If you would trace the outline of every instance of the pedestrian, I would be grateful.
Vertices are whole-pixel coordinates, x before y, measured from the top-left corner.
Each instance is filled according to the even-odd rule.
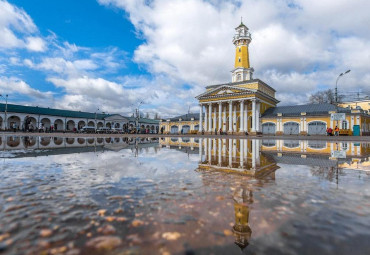
[[[217,128],[215,128],[215,135],[217,135]]]
[[[330,127],[327,127],[326,132],[327,136],[331,135],[329,133],[329,131]]]
[[[335,136],[339,136],[339,129],[337,125],[334,130],[335,134]]]
[[[54,126],[52,124],[50,127],[50,132],[53,132],[54,128]]]
[[[162,135],[164,131],[164,127],[162,125],[161,129],[161,133]]]
[[[183,129],[181,129],[181,136],[183,133]]]
[[[219,134],[222,135],[223,134],[222,129],[221,127],[219,130]]]

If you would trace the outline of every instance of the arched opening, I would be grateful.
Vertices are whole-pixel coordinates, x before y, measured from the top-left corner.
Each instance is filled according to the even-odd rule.
[[[75,138],[66,138],[66,143],[71,145],[75,142]]]
[[[24,138],[23,136],[23,144],[25,148],[31,147],[35,145],[36,143],[36,138],[34,137],[25,136]]]
[[[105,141],[106,143],[110,143],[112,139],[110,138],[105,138]]]
[[[153,133],[151,134],[155,133],[155,127],[153,124],[150,128],[150,133]]]
[[[59,137],[54,137],[54,144],[57,145],[61,145],[63,142],[63,138]]]
[[[171,128],[170,133],[173,134],[178,134],[178,126],[174,125],[175,126],[171,126]]]
[[[79,120],[77,127],[78,125],[78,130],[82,129],[82,127],[86,126],[86,122],[81,120],[80,122]]]
[[[97,124],[97,128],[102,128],[104,126],[103,123],[104,122],[98,122]]]
[[[111,123],[107,122],[109,123],[106,123],[106,127],[110,129],[111,129]]]
[[[94,138],[88,138],[87,142],[90,144],[93,144],[94,142]]]
[[[327,148],[327,144],[326,141],[320,141],[308,140],[307,145],[309,148],[314,149],[321,149],[319,150]]]
[[[55,119],[54,126],[54,130],[58,131],[62,131],[64,128],[63,123],[64,123],[61,119],[57,119],[56,121]]]
[[[114,126],[114,128],[120,128],[120,123],[115,123]]]
[[[16,137],[10,136],[11,137],[7,137],[7,146],[11,147],[15,147],[19,146],[20,142],[20,137]]]
[[[264,140],[266,139],[262,140],[262,145],[266,147],[272,147],[276,146],[276,140],[270,139],[268,139]]]
[[[308,134],[311,135],[326,135],[326,123],[321,121],[314,121],[309,123],[308,124]]]
[[[34,117],[26,116],[24,119],[23,126],[22,128],[27,131],[34,131],[37,127],[37,121]]]
[[[283,146],[287,148],[298,148],[300,145],[299,141],[295,140],[284,140]]]
[[[2,128],[3,126],[3,119],[0,115],[0,128]],[[5,128],[5,126],[3,127]]]
[[[51,140],[51,138],[49,137],[41,137],[40,144],[43,146],[48,146],[50,144]]]
[[[103,138],[97,138],[97,143],[99,144],[103,143]]]
[[[189,125],[185,125],[182,127],[183,133],[184,134],[186,134],[190,132],[190,126]]]
[[[275,134],[276,132],[276,127],[275,123],[269,122],[267,123],[263,123],[262,126],[262,133],[265,134]]]
[[[46,131],[50,130],[51,124],[51,122],[49,118],[45,118],[41,119],[41,126],[39,127],[42,131]]]
[[[89,127],[95,127],[95,123],[93,121],[89,121],[88,124]]]
[[[284,130],[284,134],[287,135],[298,135],[299,133],[299,124],[295,122],[285,122],[283,126]]]
[[[68,120],[67,123],[67,131],[73,131],[75,128],[75,122],[72,120]]]
[[[19,130],[21,127],[20,128],[21,121],[19,117],[17,116],[11,116],[7,118],[9,119],[8,120],[7,122],[8,128],[15,130]]]
[[[194,127],[194,131],[195,130],[199,131],[199,125],[195,125]]]
[[[77,139],[78,143],[82,145],[83,144],[85,144],[85,139],[83,138],[79,138]]]
[[[120,141],[120,138],[114,138],[114,142],[117,143],[121,142]]]

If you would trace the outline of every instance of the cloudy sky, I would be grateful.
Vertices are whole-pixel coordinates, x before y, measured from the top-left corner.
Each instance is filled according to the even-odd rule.
[[[251,64],[255,70],[254,77],[264,81],[276,89],[280,105],[299,104],[306,103],[310,94],[321,89],[334,88],[337,75],[351,68],[350,73],[342,77],[338,84],[339,92],[370,94],[370,74],[369,70],[370,56],[370,0],[243,0],[96,0],[66,0],[60,1],[38,0],[0,0],[0,94],[9,94],[9,102],[13,103],[78,110],[94,111],[128,114],[142,101],[141,111],[153,114],[157,112],[163,117],[184,113],[190,108],[192,112],[198,111],[197,102],[194,97],[203,92],[206,85],[230,82],[234,58],[234,49],[232,37],[241,17],[252,33],[252,42],[250,46]]]

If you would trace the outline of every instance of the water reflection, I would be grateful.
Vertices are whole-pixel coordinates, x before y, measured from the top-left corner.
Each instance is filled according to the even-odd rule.
[[[346,247],[360,247],[366,253],[370,224],[367,217],[370,213],[368,205],[370,176],[355,169],[368,171],[369,144],[316,142],[312,141],[291,141],[188,138],[164,139],[136,138],[91,138],[23,137],[3,136],[0,194],[0,246],[10,254],[56,254],[62,250],[71,254],[104,254],[95,247],[88,245],[98,238],[113,236],[119,239],[116,249],[105,253],[114,254],[240,254],[240,249],[247,254],[303,254],[313,248],[316,254],[326,253],[328,247],[335,254],[348,254]],[[337,186],[333,183],[339,176],[341,180]]]

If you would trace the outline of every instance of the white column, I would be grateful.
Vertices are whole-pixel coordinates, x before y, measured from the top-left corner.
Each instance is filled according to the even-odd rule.
[[[260,130],[260,106],[261,106],[260,102],[257,102],[256,107],[256,127],[255,127],[257,132],[261,131]]]
[[[216,125],[217,117],[216,119],[217,115],[216,106],[214,110],[213,121],[213,126],[212,131],[215,131],[215,128],[217,131],[217,127]]]
[[[254,138],[252,141],[252,169],[255,169],[256,167],[256,149],[257,151],[256,145],[256,141]]]
[[[213,154],[214,158],[216,158],[216,154],[217,148],[216,139],[213,139],[213,148],[212,146],[213,150]]]
[[[222,129],[225,133],[227,131],[226,128],[226,114],[227,114],[226,110],[226,106],[224,106],[223,109],[223,120]]]
[[[229,165],[231,168],[232,164],[232,139],[229,139],[229,144],[228,148],[229,146],[228,150],[229,156],[228,154],[229,158]]]
[[[248,105],[246,102],[245,106],[244,117],[244,131],[247,131],[248,133]]]
[[[200,106],[200,110],[199,125],[199,131],[202,132],[203,130],[203,108],[202,104],[198,105]]]
[[[226,149],[227,151],[226,144],[226,139],[222,139],[222,156],[225,157],[226,155]]]
[[[202,146],[203,140],[201,137],[199,140],[199,160],[201,164],[202,162]]]
[[[207,109],[207,105],[205,105],[205,114],[204,127],[204,131],[206,131],[207,133],[208,129],[208,116]]]
[[[208,164],[211,164],[212,150],[212,140],[208,138]]]
[[[240,130],[238,131],[243,132],[244,132],[244,102],[245,101],[241,100],[240,109]]]
[[[256,102],[254,98],[252,101],[252,127],[251,131],[254,132],[256,131]]]
[[[237,105],[234,105],[233,108],[233,123],[232,127],[234,132],[238,131],[237,130],[237,127],[236,123],[237,125],[236,120],[236,111]]]
[[[243,168],[244,162],[244,140],[242,139],[239,140],[240,144],[240,150],[239,148],[240,154],[240,168]]]
[[[233,156],[236,160],[237,152],[236,139],[233,139],[233,151],[232,149],[233,153]]]
[[[232,113],[232,101],[229,101],[229,130],[227,131],[232,132],[233,128],[232,130],[232,116],[233,118]]]
[[[208,131],[211,132],[212,130],[212,104],[209,104],[209,118],[208,127]]]
[[[221,154],[222,154],[221,139],[218,139],[218,162],[219,166],[221,166],[222,160]]]
[[[219,110],[218,108],[219,112],[219,116],[218,127],[218,132],[222,127],[222,102],[219,102],[219,108],[218,106]]]

